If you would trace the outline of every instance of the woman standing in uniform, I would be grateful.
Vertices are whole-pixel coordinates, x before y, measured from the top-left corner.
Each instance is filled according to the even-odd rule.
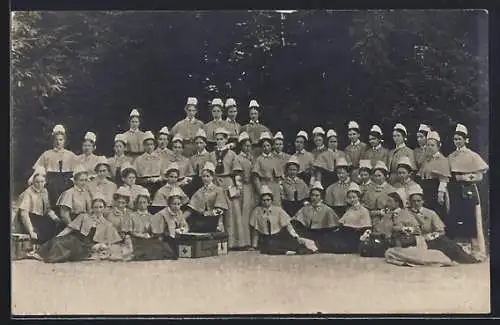
[[[241,196],[241,229],[240,237],[242,242],[246,243],[249,247],[251,243],[249,220],[251,214],[257,203],[256,197],[252,181],[252,169],[255,158],[252,155],[252,144],[249,136],[246,132],[242,132],[239,136],[239,141],[241,150],[237,157],[242,170],[241,179],[241,183],[236,185],[240,188]]]
[[[201,121],[196,118],[198,101],[196,97],[189,97],[186,104],[184,109],[186,113],[186,118],[176,123],[172,129],[171,128],[171,133],[175,135],[179,134],[183,142],[183,155],[186,157],[190,157],[194,154],[195,150],[195,146],[193,141],[195,136],[199,129],[202,129],[204,125],[202,121]]]
[[[59,224],[61,220],[59,218],[51,208],[49,202],[47,189],[45,187],[45,169],[42,167],[37,167],[28,181],[28,187],[19,197],[18,210],[14,221],[14,225],[18,225],[18,228],[13,231],[29,235],[33,243],[38,244],[42,244],[56,235],[61,230]]]
[[[368,137],[369,146],[367,146],[366,150],[361,153],[360,159],[369,159],[374,167],[377,161],[381,161],[387,164],[389,152],[382,144],[383,142],[383,133],[381,129],[378,125],[373,125],[370,130]]]
[[[335,171],[335,163],[338,158],[343,157],[349,164],[349,159],[347,155],[342,151],[338,149],[338,141],[337,134],[335,130],[329,129],[326,134],[328,145],[328,149],[318,155],[316,159],[313,162],[313,171],[315,176],[315,180],[321,182],[326,188],[338,180]]]
[[[482,180],[484,174],[488,171],[489,167],[487,163],[475,152],[466,147],[469,140],[469,134],[467,128],[461,124],[457,124],[454,134],[453,142],[457,149],[448,156],[452,176],[448,185],[450,200],[450,207],[449,220],[446,225],[449,236],[453,239],[457,239],[464,240],[472,244],[472,249],[475,250],[478,243],[478,236],[482,235],[477,232],[475,220],[477,206],[480,210],[480,197],[476,184]]]
[[[46,178],[50,206],[55,210],[57,200],[61,194],[72,186],[72,172],[75,164],[76,156],[74,153],[64,148],[67,136],[65,128],[61,125],[56,125],[53,129],[52,133],[54,148],[44,152],[34,164],[33,169],[39,167],[43,167],[47,173]]]
[[[238,143],[238,137],[240,133],[241,126],[236,120],[237,115],[238,113],[238,109],[236,101],[232,98],[228,98],[225,103],[225,107],[227,111],[227,116],[226,121],[227,125],[226,127],[230,134],[229,138],[229,142],[232,143]]]
[[[286,163],[289,159],[290,155],[285,152],[284,151],[284,138],[282,132],[278,132],[274,135],[273,140],[273,153],[274,157],[278,160],[278,167],[281,168],[279,172],[282,175],[284,175],[284,167]]]
[[[162,166],[162,171],[169,165],[174,162],[178,164],[179,170],[179,180],[184,184],[189,183],[192,179],[185,174],[189,172],[188,171],[189,159],[184,156],[183,153],[185,151],[183,146],[184,140],[180,134],[176,134],[172,139],[172,143],[173,155],[170,155],[168,159],[163,162],[166,165]]]
[[[361,155],[367,148],[367,144],[360,141],[360,128],[359,124],[355,121],[350,121],[348,124],[348,135],[349,143],[344,150],[347,155],[350,159],[352,166],[351,176],[353,180],[358,181],[358,175],[359,163]]]
[[[155,149],[155,153],[159,155],[161,158],[163,164],[173,153],[173,151],[168,148],[169,142],[170,133],[167,126],[164,127],[162,127],[158,134],[157,139],[157,148]]]
[[[312,132],[313,138],[313,140],[315,147],[311,152],[315,160],[318,156],[318,155],[327,150],[327,148],[324,143],[325,141],[325,131],[320,127],[315,127]]]
[[[246,132],[249,136],[252,142],[252,153],[254,157],[258,157],[261,153],[262,149],[260,145],[260,138],[263,132],[271,133],[268,127],[261,124],[259,120],[259,103],[255,100],[251,100],[249,104],[249,119],[250,117],[249,123],[241,127],[240,132]]]
[[[123,134],[127,146],[125,151],[126,155],[130,158],[132,164],[135,160],[139,156],[144,152],[143,145],[144,132],[140,131],[140,114],[137,109],[133,109],[129,115],[129,123],[130,129]]]
[[[425,124],[420,124],[420,125],[416,134],[417,138],[417,146],[414,150],[414,153],[416,165],[416,170],[419,170],[423,163],[426,158],[426,150],[427,136],[430,131],[431,133],[431,130],[429,126]]]
[[[347,203],[346,199],[347,191],[353,182],[351,179],[349,171],[351,166],[343,157],[337,159],[335,166],[335,171],[337,175],[338,181],[329,186],[326,190],[325,197],[325,203],[331,207],[332,207],[338,216],[342,216],[345,212],[347,208]]]
[[[284,180],[282,182],[282,202],[283,208],[290,216],[294,216],[300,208],[304,205],[306,200],[309,196],[309,189],[305,182],[297,176],[300,167],[298,159],[293,155],[286,164],[285,167],[286,172]]]
[[[372,165],[370,160],[360,160],[359,165],[358,179],[359,181],[358,186],[359,184],[362,193],[362,197],[370,188],[372,183],[371,176]]]
[[[125,155],[125,151],[127,144],[127,140],[124,134],[116,134],[114,141],[114,146],[115,156],[108,158],[108,163],[110,167],[111,172],[111,176],[113,180],[117,186],[123,185],[121,174],[121,166],[126,163],[131,163],[131,158]]]
[[[87,132],[84,137],[82,147],[82,154],[76,157],[75,165],[80,165],[84,167],[87,171],[89,176],[89,180],[93,180],[96,176],[95,172],[95,168],[99,158],[94,152],[96,148],[96,137],[95,133],[91,132]]]
[[[207,136],[204,130],[200,129],[196,134],[194,138],[194,142],[196,147],[196,152],[189,159],[186,175],[187,176],[192,178],[192,181],[187,185],[184,188],[188,196],[192,196],[196,190],[197,190],[201,187],[203,183],[201,179],[201,171],[206,162],[210,160],[210,153],[206,149],[207,140]]]
[[[79,215],[83,213],[88,213],[91,209],[91,203],[92,201],[90,192],[88,190],[88,170],[83,166],[77,165],[73,172],[73,178],[74,186],[63,192],[57,201],[56,205],[60,208],[59,218],[67,225]]]
[[[407,137],[407,132],[405,126],[398,122],[394,127],[393,132],[393,140],[395,144],[395,148],[389,151],[387,165],[389,169],[390,173],[389,182],[393,185],[398,179],[398,163],[402,157],[408,157],[411,163],[411,167],[416,165],[413,150],[407,147],[405,142]]]
[[[210,152],[214,150],[216,146],[216,135],[215,133],[217,129],[227,129],[227,122],[223,120],[222,116],[223,112],[223,101],[219,98],[214,98],[210,104],[212,117],[213,119],[204,125],[204,130],[207,136],[207,150]]]
[[[308,152],[305,148],[308,141],[308,135],[305,131],[301,130],[296,136],[295,143],[295,153],[291,156],[295,156],[299,160],[300,166],[299,173],[299,177],[303,179],[307,183],[305,184],[310,184],[311,179],[312,175],[312,168],[314,157],[312,153]]]
[[[440,151],[441,145],[441,140],[439,134],[434,131],[430,131],[427,135],[427,141],[426,150],[427,154],[421,165],[418,175],[419,183],[423,190],[424,196],[424,206],[434,211],[446,222],[448,221],[449,199],[447,185],[451,176],[451,173],[448,159],[442,155]]]
[[[283,169],[279,167],[280,163],[272,156],[272,138],[270,133],[262,133],[259,142],[262,148],[262,153],[256,159],[252,169],[252,175],[255,193],[259,193],[260,189],[264,185],[270,188],[273,192],[274,205],[281,206],[280,183],[284,176],[279,172]]]
[[[111,206],[113,202],[113,196],[117,189],[117,185],[108,179],[110,175],[110,167],[107,159],[103,156],[99,156],[95,168],[96,178],[88,183],[88,187],[91,197],[98,193],[103,195],[106,202],[106,206]]]
[[[146,131],[144,134],[143,143],[143,147],[145,151],[143,154],[136,158],[135,162],[135,166],[137,174],[137,178],[136,183],[146,188],[151,193],[154,195],[158,189],[162,186],[164,182],[162,176],[162,165],[164,162],[159,154],[155,150],[155,141],[154,134],[150,131]]]

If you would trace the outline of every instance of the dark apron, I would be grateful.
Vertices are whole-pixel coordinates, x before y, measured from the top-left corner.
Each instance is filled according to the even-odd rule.
[[[428,249],[433,249],[441,251],[453,261],[463,264],[467,264],[480,263],[480,261],[475,258],[464,251],[460,245],[445,236],[442,236],[427,242]]]
[[[338,178],[336,173],[334,172],[336,171],[330,171],[320,168],[322,169],[319,169],[321,173],[321,182],[323,186],[325,189],[332,184],[338,181]]]
[[[42,216],[31,213],[29,213],[29,217],[35,232],[38,236],[38,240],[33,242],[40,245],[55,237],[58,233],[64,229],[64,225],[56,222],[46,215]],[[19,222],[20,233],[25,234],[29,234],[29,231],[21,220],[20,212],[18,210],[17,217],[22,222]]]
[[[477,237],[477,233],[475,221],[475,207],[478,202],[477,194],[474,183],[460,181],[456,181],[453,176],[448,185],[448,189],[450,200],[450,211],[444,220],[447,236],[452,239],[457,238],[471,239]]]
[[[73,231],[65,236],[55,237],[40,246],[37,252],[42,258],[45,263],[56,263],[85,260],[90,256],[92,247],[94,244],[93,238],[95,233],[95,228],[92,228],[89,234],[85,236],[79,232]]]
[[[295,230],[300,237],[306,238],[314,241],[318,249],[318,252],[324,253],[328,253],[331,246],[331,242],[334,238],[336,230],[336,228],[330,228],[312,229],[304,225],[300,222],[296,220],[292,220],[291,222]]]
[[[282,200],[282,206],[285,211],[292,217],[299,211],[302,206],[303,208],[303,200],[299,201]]]
[[[194,210],[191,215],[186,220],[188,224],[190,232],[196,232],[205,233],[216,232],[219,220],[223,216],[204,216]]]
[[[47,172],[46,178],[47,182],[46,187],[48,192],[49,202],[52,209],[55,210],[57,201],[60,195],[65,191],[72,187],[73,183],[71,179],[74,173],[70,172]]]
[[[389,239],[388,239],[383,235],[375,235],[371,234],[367,240],[360,242],[359,249],[360,256],[365,257],[384,257],[387,249],[391,247],[391,243]]]
[[[299,255],[312,254],[313,252],[302,245],[295,239],[290,235],[286,228],[282,228],[279,233],[271,235],[267,235],[259,234],[259,247],[260,253],[264,254],[273,255],[285,255],[289,251],[293,251]]]
[[[423,190],[424,207],[425,207],[434,211],[438,214],[440,218],[444,221],[449,219],[447,215],[446,206],[438,204],[437,196],[439,184],[439,179],[424,179],[420,178],[418,183],[419,183]]]

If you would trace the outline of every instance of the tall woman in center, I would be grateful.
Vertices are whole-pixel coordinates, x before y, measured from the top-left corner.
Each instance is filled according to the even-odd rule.
[[[249,243],[240,242],[239,229],[246,225],[241,225],[241,215],[240,194],[235,185],[241,183],[241,176],[242,168],[236,154],[229,148],[227,144],[229,137],[229,131],[223,128],[219,128],[214,131],[216,143],[216,147],[214,151],[210,153],[210,160],[215,166],[215,172],[214,183],[223,189],[229,207],[224,216],[224,227],[228,233],[228,246],[231,248],[238,248],[248,246]]]
[[[260,107],[257,101],[253,99],[249,104],[249,119],[250,117],[249,123],[241,127],[240,133],[245,132],[249,135],[252,143],[252,152],[254,157],[258,157],[262,152],[260,144],[260,138],[263,132],[271,133],[270,132],[269,128],[260,123],[259,119],[260,113]]]

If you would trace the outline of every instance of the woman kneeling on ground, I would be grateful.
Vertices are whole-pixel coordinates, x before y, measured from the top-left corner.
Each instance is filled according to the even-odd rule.
[[[250,218],[250,225],[252,229],[252,245],[253,249],[259,248],[260,253],[273,255],[298,254],[310,254],[316,252],[317,248],[310,249],[305,246],[306,242],[305,238],[300,238],[294,229],[290,222],[290,216],[280,207],[272,204],[273,200],[273,192],[268,186],[263,185],[260,192],[261,204],[254,209]]]

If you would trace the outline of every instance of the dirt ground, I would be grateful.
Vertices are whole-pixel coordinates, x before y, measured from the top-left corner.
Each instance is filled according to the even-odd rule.
[[[126,314],[230,314],[331,313],[489,313],[490,307],[489,263],[443,267],[400,267],[386,264],[383,259],[373,259],[350,255],[274,256],[266,256],[253,252],[231,252],[228,256],[172,261],[128,262],[97,262],[93,261],[57,264],[45,264],[31,259],[12,262],[12,311],[13,315]]]

